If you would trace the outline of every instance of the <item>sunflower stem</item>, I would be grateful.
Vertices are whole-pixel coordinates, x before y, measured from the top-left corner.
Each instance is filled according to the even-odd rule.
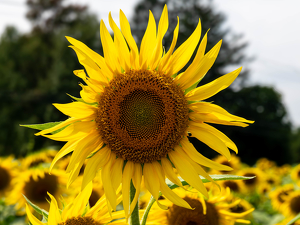
[[[151,208],[155,201],[156,201],[154,197],[152,195],[150,200],[151,201],[149,201],[144,213],[141,221],[141,225],[146,225],[147,218]]]
[[[138,201],[137,201],[136,205],[132,213],[129,218],[129,224],[132,225],[140,225],[139,216]],[[136,190],[133,184],[132,180],[131,179],[130,188],[130,204],[133,200],[136,192]]]

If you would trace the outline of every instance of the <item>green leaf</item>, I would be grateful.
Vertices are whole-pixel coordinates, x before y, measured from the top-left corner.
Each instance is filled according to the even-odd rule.
[[[291,225],[295,222],[300,219],[300,213],[290,221],[287,223],[287,225]]]
[[[252,179],[256,176],[250,177],[241,176],[226,174],[221,174],[219,175],[210,175],[210,176],[214,181],[231,180],[243,180]],[[178,185],[171,183],[173,182],[168,182],[168,186],[172,189],[173,189],[178,187]],[[209,180],[201,176],[200,177],[203,183],[207,183],[210,182]],[[190,185],[187,182],[181,179],[182,180],[181,182],[183,186],[188,185]]]
[[[32,208],[38,213],[43,216],[43,220],[49,221],[48,220],[48,212],[42,209],[41,209],[30,201],[25,195],[23,195],[29,205],[31,205]]]
[[[62,122],[64,121],[59,121],[61,122],[52,122],[41,124],[20,124],[20,126],[30,128],[32,129],[43,130],[51,128],[61,123]]]

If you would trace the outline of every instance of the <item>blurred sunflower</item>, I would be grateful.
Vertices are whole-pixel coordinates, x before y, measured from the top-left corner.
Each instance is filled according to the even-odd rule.
[[[236,154],[231,154],[231,158],[229,162],[228,160],[225,156],[221,155],[217,156],[214,160],[213,158],[214,161],[223,165],[226,165],[232,168],[233,170],[229,172],[234,174],[242,167],[241,163],[240,158],[235,155]],[[212,170],[211,169],[210,174],[223,173],[227,173],[228,175],[228,171],[222,171]]]
[[[217,183],[221,184],[219,185],[225,188],[228,188],[226,187],[230,188],[231,191],[236,192],[241,192],[241,183],[235,180],[223,180],[225,181],[220,181]]]
[[[232,197],[230,193],[230,189],[222,189],[222,192],[217,195],[213,195],[211,192],[207,201],[197,190],[193,189],[186,191],[178,188],[174,190],[176,193],[189,203],[193,210],[180,207],[174,204],[167,200],[159,200],[161,203],[169,206],[169,210],[162,210],[158,208],[151,211],[150,212],[147,222],[147,224],[181,225],[207,225],[211,224],[218,225],[232,225],[236,222],[239,223],[250,224],[250,221],[243,219],[246,215],[248,215],[255,209],[252,207],[246,210],[243,208],[244,211],[233,212],[232,208],[233,209],[239,205],[242,200],[238,199],[230,203],[228,203]]]
[[[93,51],[80,41],[67,37],[77,55],[80,63],[84,66],[87,74],[82,69],[73,72],[88,85],[81,84],[82,90],[80,94],[82,98],[78,101],[66,104],[53,104],[57,109],[71,118],[51,128],[42,131],[37,134],[59,141],[68,141],[56,156],[52,163],[51,168],[63,156],[73,151],[67,170],[70,174],[68,186],[74,181],[87,157],[92,156],[86,164],[82,185],[82,189],[95,177],[96,171],[101,170],[104,189],[109,202],[113,209],[116,209],[116,190],[122,182],[123,205],[127,216],[131,213],[138,199],[142,175],[144,178],[146,187],[157,200],[160,190],[165,197],[171,199],[180,206],[190,208],[188,203],[174,194],[165,182],[165,176],[181,187],[181,183],[172,169],[173,164],[182,178],[207,197],[207,192],[199,176],[212,180],[200,165],[218,170],[230,171],[230,167],[216,163],[200,154],[188,140],[187,135],[194,136],[216,151],[223,155],[229,160],[230,154],[229,148],[237,152],[237,147],[227,136],[207,123],[212,123],[245,127],[252,121],[231,114],[219,106],[211,103],[202,101],[226,88],[233,82],[240,72],[241,67],[209,83],[194,89],[193,85],[198,83],[204,76],[213,64],[218,54],[221,44],[221,40],[209,51],[205,55],[207,40],[207,34],[203,37],[193,61],[184,72],[178,73],[188,62],[192,56],[201,36],[201,27],[200,20],[193,34],[179,47],[174,51],[178,36],[179,22],[175,28],[172,44],[167,52],[163,51],[162,40],[168,28],[168,13],[165,5],[156,32],[156,23],[151,10],[149,14],[149,22],[139,50],[131,32],[130,25],[124,13],[120,11],[120,30],[109,13],[109,23],[114,33],[114,41],[102,20],[100,26],[100,35],[105,58]],[[136,190],[135,198],[129,206],[129,192],[131,180]],[[65,129],[55,134],[49,134],[62,128]]]
[[[91,208],[87,207],[90,196],[92,192],[92,183],[90,182],[83,191],[79,193],[77,197],[63,208],[64,209],[59,209],[56,199],[50,193],[49,196],[51,200],[49,213],[48,218],[48,225],[93,225],[110,224],[121,225],[126,224],[124,219],[120,219],[124,216],[124,212],[120,211],[116,212],[108,212],[106,205],[106,200],[104,196]],[[26,212],[30,222],[34,225],[46,225],[35,217],[34,217],[28,205],[26,203]],[[120,202],[121,198],[119,197],[117,201]],[[110,222],[115,219],[117,221]]]
[[[295,190],[295,188],[293,184],[287,184],[276,188],[274,191],[270,192],[270,195],[271,203],[274,209],[280,211],[278,212],[282,212],[282,208],[283,204],[291,193]]]
[[[259,158],[261,159],[257,160],[256,165],[256,167],[262,170],[266,170],[271,168],[275,168],[276,167],[276,163],[275,162],[270,160],[266,158]]]
[[[252,168],[245,168],[239,171],[238,171],[237,175],[249,177],[255,177],[255,178],[247,180],[244,180],[238,181],[241,185],[241,189],[243,193],[247,193],[255,191],[261,183],[265,181],[266,176],[262,170],[258,168],[250,167]]]
[[[49,169],[36,167],[36,168],[29,169],[19,174],[19,176],[15,179],[13,184],[14,186],[13,190],[10,193],[6,200],[7,204],[11,205],[15,205],[16,212],[21,215],[25,213],[25,205],[26,201],[23,195],[27,197],[30,201],[38,206],[43,209],[48,210],[49,205],[48,202],[49,199],[47,193],[51,193],[54,197],[59,197],[68,193],[66,188],[67,178],[64,171],[60,170],[53,169],[49,175]]]
[[[19,164],[20,163],[16,160],[15,160],[13,156],[8,156],[10,157],[0,157],[0,198],[7,196],[8,193],[12,190],[13,186],[13,179],[17,176],[19,169],[18,170]]]
[[[296,190],[296,191],[291,192],[286,198],[283,204],[281,209],[281,213],[287,217],[294,217],[300,213],[300,190]]]
[[[51,163],[57,153],[57,151],[53,149],[42,149],[44,150],[39,150],[41,151],[34,152],[28,155],[24,158],[20,160],[21,162],[21,166],[24,170],[29,168],[38,166],[43,163]]]
[[[300,164],[298,164],[298,165],[294,167],[291,171],[291,178],[292,178],[294,182],[296,182],[297,185],[300,186]]]

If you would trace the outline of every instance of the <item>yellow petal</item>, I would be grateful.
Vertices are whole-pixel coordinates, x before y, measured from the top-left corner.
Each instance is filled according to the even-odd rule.
[[[192,186],[200,192],[207,197],[208,197],[208,195],[207,191],[202,182],[200,178],[195,170],[192,166],[182,155],[178,153],[176,149],[181,147],[177,146],[175,148],[175,151],[173,151],[168,154],[172,162],[175,166],[178,172],[182,178],[186,181]]]
[[[78,48],[74,46],[68,46],[74,50],[78,58],[78,60],[80,63],[80,64],[84,66],[89,76],[90,77],[96,80],[102,81],[103,82],[107,82],[107,78],[108,78],[112,76],[112,74],[109,70],[108,74],[104,74],[103,72],[95,62],[83,52]]]
[[[161,158],[162,167],[168,179],[175,184],[179,185],[177,186],[182,186],[182,184],[180,180],[178,178],[173,169],[172,165],[168,159],[166,158]]]
[[[26,202],[26,210],[27,216],[29,220],[32,224],[33,225],[46,225],[40,221],[34,216],[33,215],[31,212],[31,210],[30,210],[28,205]],[[48,224],[51,225],[53,224]]]
[[[134,163],[128,160],[124,168],[123,175],[122,186],[123,204],[125,215],[126,219],[130,214],[130,208],[129,210],[130,202],[130,186],[131,180],[133,175]]]
[[[108,161],[110,157],[111,150],[106,146],[105,147],[98,151],[94,156],[89,159],[86,166],[84,170],[84,174],[82,182],[82,186],[83,188],[91,181],[95,178],[97,171],[105,165]]]
[[[121,30],[131,50],[130,54],[131,60],[132,65],[133,69],[139,69],[139,54],[137,45],[131,33],[130,25],[125,15],[121,9],[120,12],[120,22]]]
[[[216,185],[216,183],[205,171],[201,166],[201,165],[198,164],[185,153],[181,148],[177,147],[176,150],[176,152],[180,154],[180,156],[184,158],[190,163],[197,173],[197,174],[202,176],[207,179],[213,183],[215,183]]]
[[[169,68],[170,60],[172,54],[174,49],[177,42],[178,35],[179,29],[179,19],[177,16],[177,25],[174,30],[173,35],[173,39],[170,47],[167,53],[163,56],[159,65],[158,70],[159,71],[163,73]],[[174,75],[172,74],[168,74],[169,76]]]
[[[154,17],[151,11],[149,9],[149,19],[147,28],[144,35],[142,39],[140,50],[140,57],[139,62],[141,66],[142,69],[147,69],[149,62],[148,60],[151,58],[153,51],[155,47],[156,41],[156,25]]]
[[[105,61],[107,65],[114,74],[121,73],[121,67],[119,63],[118,56],[118,54],[111,36],[108,31],[103,21],[104,20],[101,20],[100,25],[100,35],[104,53]]]
[[[226,125],[236,126],[245,127],[249,126],[248,124],[241,122],[234,122],[222,119],[219,118],[223,116],[216,116],[216,114],[214,113],[195,113],[191,112],[193,113],[189,113],[189,118],[194,121],[199,122],[203,122],[219,124]]]
[[[66,36],[67,40],[78,49],[79,49],[84,53],[98,65],[101,69],[103,73],[101,73],[101,75],[103,74],[110,79],[112,78],[112,74],[109,70],[105,62],[105,59],[100,55],[92,50],[87,46],[83,43],[71,37]],[[95,79],[100,80],[107,81],[107,80],[100,77],[99,78],[95,78]]]
[[[231,171],[232,169],[232,168],[225,165],[220,164],[207,158],[198,152],[194,147],[188,140],[187,138],[183,138],[181,141],[182,148],[189,157],[193,160],[201,165],[206,166],[206,167],[218,170],[227,171]]]
[[[213,116],[219,118],[217,119],[222,120],[230,122],[237,122],[248,123],[252,123],[255,121],[251,121],[235,115],[231,114],[221,107],[217,105],[207,102],[199,102],[190,104],[189,105],[188,107],[196,113],[204,113],[213,115]]]
[[[82,216],[83,212],[85,211],[85,207],[86,207],[92,192],[93,186],[92,182],[90,182],[78,195],[74,200],[73,203],[74,203],[72,209],[71,207],[71,212],[69,216],[71,217],[75,217]]]
[[[236,78],[239,74],[242,68],[241,66],[240,68],[220,77],[213,81],[209,83],[199,87],[191,91],[186,94],[186,99],[190,101],[198,101],[206,99],[214,95],[224,89],[228,87]]]
[[[55,134],[51,135],[42,135],[45,137],[49,138],[53,140],[60,141],[66,141],[77,140],[82,138],[88,134],[91,130],[96,129],[96,126],[95,121],[82,121],[70,125],[61,131]]]
[[[115,162],[112,167],[112,176],[114,179],[112,180],[113,184],[113,187],[116,191],[117,189],[121,183],[122,181],[122,177],[124,161],[122,158],[117,158],[115,161]]]
[[[162,41],[165,34],[167,32],[168,26],[169,25],[167,5],[165,5],[161,16],[160,19],[158,27],[158,32],[157,36],[156,43],[154,50],[151,57],[150,64],[149,62],[150,69],[156,69],[159,62],[161,58],[163,52]]]
[[[108,163],[102,168],[101,173],[102,180],[103,186],[107,200],[110,204],[113,209],[114,210],[116,211],[117,202],[117,198],[115,190],[114,191],[111,179],[111,169],[112,161],[114,160],[115,154],[111,154],[110,160],[108,160]]]
[[[134,163],[134,171],[132,179],[133,183],[134,186],[136,190],[134,198],[131,203],[130,206],[130,214],[132,213],[137,203],[139,197],[141,184],[142,176],[142,168],[140,163]]]
[[[89,154],[95,149],[92,148],[98,147],[100,144],[102,147],[103,143],[103,142],[96,129],[92,131],[82,139],[78,143],[75,147],[74,151],[72,155],[67,169],[66,172],[70,172],[70,170],[72,170],[75,164],[79,161],[84,161]],[[82,157],[85,156],[84,158]]]
[[[166,198],[175,204],[179,206],[191,209],[190,205],[176,194],[169,188],[165,182],[161,166],[157,161],[156,161],[152,163],[155,170],[158,176],[158,181],[160,182],[161,190],[161,191]],[[159,201],[158,202],[159,204]]]
[[[75,149],[75,147],[81,139],[74,141],[70,141],[65,144],[56,155],[51,164],[50,169],[50,173],[51,171],[58,160],[60,159],[71,152]]]
[[[231,149],[237,153],[238,153],[238,151],[237,147],[234,142],[230,139],[223,133],[215,128],[207,124],[203,123],[198,123],[190,121],[190,123],[189,124],[194,126],[199,127],[206,130],[214,135],[218,138],[223,141],[226,146]]]
[[[152,195],[157,201],[159,196],[160,185],[157,181],[158,178],[156,173],[153,168],[152,163],[144,163],[143,172],[144,177],[145,185],[147,189]]]
[[[48,224],[51,225],[51,224],[55,225],[61,222],[62,222],[61,217],[57,203],[56,199],[49,193],[48,194],[51,200],[48,219]]]
[[[179,83],[182,89],[186,89],[193,85],[195,83],[202,79],[214,63],[218,55],[221,45],[222,41],[219,41],[203,58],[202,56],[203,50],[201,44],[198,50],[199,51],[199,55],[198,57],[198,52],[192,64],[188,67],[186,71],[181,74],[183,75],[178,76],[176,83]]]
[[[191,132],[192,136],[196,138],[204,143],[214,150],[223,155],[229,160],[230,160],[231,156],[229,151],[228,149],[222,140],[221,140],[213,134],[202,128],[193,126],[189,126],[188,129],[189,132]]]
[[[122,34],[120,30],[117,26],[112,18],[111,13],[110,11],[109,16],[109,23],[114,33],[114,41],[116,48],[118,52],[120,63],[121,67],[126,71],[130,69],[130,55],[128,47],[123,35]]]
[[[167,74],[173,74],[177,73],[180,70],[187,64],[191,57],[199,41],[201,34],[201,25],[200,20],[199,18],[199,22],[195,30],[189,38],[175,51],[170,60],[171,60],[169,70],[167,70]]]
[[[86,103],[80,102],[71,102],[73,103],[59,104],[53,104],[57,109],[66,115],[77,118],[84,118],[84,119],[88,117],[95,116],[97,112],[97,107],[85,104]]]
[[[66,172],[70,172],[69,179],[67,185],[68,188],[78,176],[78,175],[83,164],[88,155],[92,154],[90,153],[101,148],[103,144],[102,140],[94,136],[94,137],[83,140],[77,144],[71,157],[70,162],[68,166]]]

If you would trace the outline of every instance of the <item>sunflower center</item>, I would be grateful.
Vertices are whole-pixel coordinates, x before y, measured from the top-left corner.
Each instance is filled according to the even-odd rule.
[[[290,203],[290,207],[293,213],[296,214],[300,213],[300,196],[295,196],[297,197],[292,198]]]
[[[94,190],[93,190],[89,199],[89,203],[90,207],[93,207],[101,197],[101,195],[97,192]]]
[[[219,221],[219,216],[217,211],[214,205],[210,203],[206,202],[205,202],[207,209],[206,214],[203,213],[203,208],[202,204],[199,200],[195,199],[192,199],[188,197],[185,197],[184,200],[188,202],[192,208],[196,208],[193,210],[188,209],[175,205],[171,206],[167,215],[167,224],[172,225],[216,225],[220,224]]]
[[[233,181],[228,180],[224,182],[223,185],[225,187],[229,187],[230,189],[231,190],[237,192],[239,191],[239,187],[237,183]]]
[[[60,225],[102,225],[102,224],[96,221],[91,217],[73,217],[68,219],[64,222],[57,224]]]
[[[53,195],[55,194],[58,188],[58,180],[56,176],[45,173],[43,178],[39,177],[36,180],[31,176],[29,181],[26,184],[24,188],[24,195],[29,199],[34,202],[39,203],[47,202],[48,195],[47,192],[48,192]]]
[[[148,70],[130,70],[124,74],[120,74],[113,78],[100,97],[98,112],[96,119],[98,130],[105,144],[107,144],[116,155],[124,159],[138,163],[145,163],[159,160],[163,157],[177,145],[186,131],[188,123],[188,106],[182,90],[174,83],[172,78],[160,74],[156,71]]]
[[[9,172],[4,168],[0,167],[0,191],[5,189],[10,184],[11,178]]]

